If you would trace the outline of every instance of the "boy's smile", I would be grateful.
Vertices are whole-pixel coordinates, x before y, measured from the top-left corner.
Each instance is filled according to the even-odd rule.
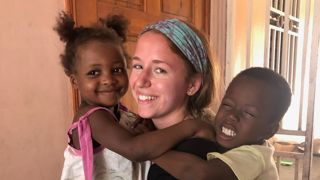
[[[215,123],[216,139],[219,144],[227,148],[233,148],[242,145],[260,144],[268,135],[273,129],[270,124],[272,111],[275,101],[272,95],[272,89],[265,83],[251,77],[244,76],[239,78],[232,82],[228,88],[217,113]]]

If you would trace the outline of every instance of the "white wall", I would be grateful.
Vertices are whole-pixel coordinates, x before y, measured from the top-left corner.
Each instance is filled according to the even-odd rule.
[[[63,161],[63,152],[66,142],[66,129],[71,120],[72,108],[70,97],[70,90],[69,83],[62,70],[59,63],[59,55],[63,47],[57,36],[52,29],[57,15],[64,7],[62,0],[30,0],[26,1],[12,0],[7,1],[3,0],[0,3],[0,27],[1,31],[0,36],[0,131],[0,175],[1,179],[19,180],[21,179],[44,180],[54,180],[59,179],[61,168]]]
[[[227,10],[228,14],[227,25],[227,50],[226,57],[226,87],[235,76],[242,70],[250,66],[263,66],[264,59],[265,37],[265,27],[268,22],[266,18],[268,0],[258,0],[260,1],[252,0],[233,0],[228,2]]]

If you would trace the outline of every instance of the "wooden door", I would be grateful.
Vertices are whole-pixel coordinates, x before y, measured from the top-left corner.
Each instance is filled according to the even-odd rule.
[[[150,23],[155,22],[161,19],[176,17],[192,24],[198,29],[208,36],[209,34],[210,4],[210,0],[66,0],[66,9],[74,18],[78,26],[79,25],[89,25],[97,21],[97,19],[105,16],[111,13],[123,14],[128,18],[130,22],[128,34],[128,41],[126,46],[130,54],[133,53],[137,39],[137,36],[144,26]],[[136,111],[136,105],[131,95],[130,88],[122,101],[130,110]],[[78,94],[74,91],[74,110],[76,110],[79,102]]]

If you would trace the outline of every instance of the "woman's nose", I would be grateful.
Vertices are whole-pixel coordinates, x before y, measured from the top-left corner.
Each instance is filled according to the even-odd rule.
[[[151,76],[151,74],[147,71],[145,70],[141,72],[137,75],[136,82],[136,86],[141,88],[142,87],[149,87],[151,84],[151,80],[150,82]]]

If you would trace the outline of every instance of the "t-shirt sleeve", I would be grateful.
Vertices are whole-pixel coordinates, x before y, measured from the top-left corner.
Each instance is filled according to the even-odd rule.
[[[229,166],[232,170],[239,180],[245,180],[254,179],[259,176],[259,174],[263,171],[265,166],[265,162],[264,158],[262,154],[259,150],[254,147],[245,145],[246,146],[241,146],[237,148],[232,149],[223,154],[215,152],[209,153],[207,155],[207,159],[210,160],[217,158],[221,160]]]

